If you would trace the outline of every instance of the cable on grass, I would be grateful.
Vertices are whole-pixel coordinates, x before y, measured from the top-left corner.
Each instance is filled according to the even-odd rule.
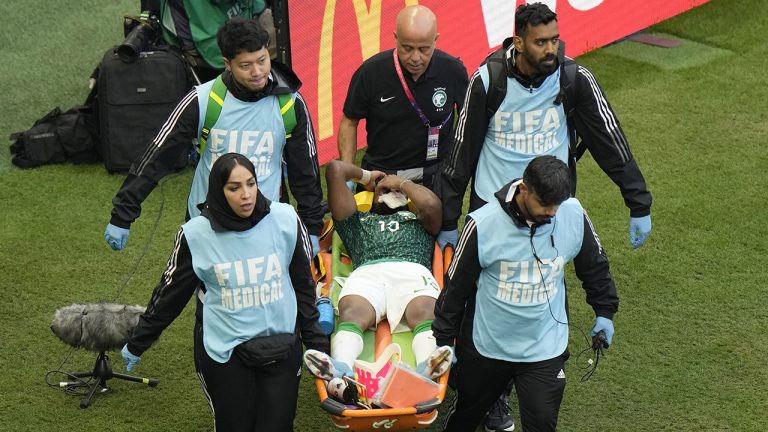
[[[582,335],[586,343],[587,347],[585,348],[576,355],[575,361],[578,368],[586,371],[582,377],[580,382],[585,382],[590,379],[597,369],[601,357],[606,355],[602,348],[607,347],[605,343],[605,335],[602,331],[597,335],[593,336],[591,342],[586,333],[580,326],[567,322],[563,322],[557,319],[553,313],[548,290],[544,289],[550,314],[554,321],[560,324],[576,328]],[[534,256],[541,280],[543,285],[547,285],[541,266],[543,263],[536,251],[533,241],[533,237],[536,230],[536,226],[531,227],[530,242],[531,248]],[[584,354],[590,351],[592,349],[594,356],[594,361],[591,357],[586,361],[587,365],[583,366],[580,360]],[[554,240],[550,237],[553,246],[554,248]]]
[[[51,388],[62,390],[67,394],[81,397],[87,395],[90,390],[93,377],[85,380],[70,373],[63,371],[63,367],[67,362],[75,347],[71,347],[65,355],[58,367],[52,370],[47,371],[45,375],[45,382]],[[164,187],[165,183],[181,175],[180,171],[167,177],[159,182],[161,199],[159,208],[142,251],[122,283],[117,287],[117,293],[112,301],[115,302],[120,297],[130,281],[138,270],[140,264],[148,251],[164,211],[165,200]],[[105,386],[98,391],[98,394],[106,394],[112,391],[110,388]],[[56,381],[51,378],[57,374],[62,376],[66,379],[63,381]]]
[[[171,175],[160,182],[160,189],[161,197],[160,206],[148,236],[147,240],[141,253],[130,271],[124,281],[119,287],[116,295],[112,302],[116,302],[119,297],[120,297],[130,281],[137,271],[141,262],[147,253],[153,239],[153,237],[157,229],[164,210],[165,199],[164,188],[165,183],[179,176],[182,172],[178,172]]]

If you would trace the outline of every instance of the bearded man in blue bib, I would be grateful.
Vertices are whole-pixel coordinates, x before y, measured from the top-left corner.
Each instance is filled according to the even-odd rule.
[[[433,331],[438,345],[457,345],[455,376],[457,395],[455,410],[450,412],[445,431],[473,431],[509,382],[514,382],[520,408],[520,417],[526,430],[555,431],[565,384],[565,362],[569,356],[568,347],[569,319],[567,309],[564,272],[567,263],[571,260],[596,316],[592,336],[604,335],[605,348],[611,343],[614,331],[612,319],[618,308],[619,302],[606,255],[590,220],[578,200],[570,197],[571,179],[567,165],[554,156],[541,156],[532,160],[525,170],[522,179],[515,179],[496,192],[492,201],[468,215],[455,255],[446,275],[444,288],[436,304]]]
[[[443,203],[443,227],[437,241],[441,243],[455,243],[457,236],[457,223],[462,213],[463,199],[469,182],[472,178],[469,212],[494,199],[493,194],[512,179],[520,177],[526,165],[536,156],[552,155],[569,164],[575,188],[577,161],[587,150],[604,173],[618,186],[629,213],[629,240],[633,248],[643,246],[650,234],[652,197],[617,116],[594,75],[586,68],[565,55],[565,44],[560,38],[557,15],[544,3],[529,2],[518,7],[515,16],[515,35],[505,40],[502,46],[488,57],[472,75],[456,129],[452,149],[436,179],[436,192]]]

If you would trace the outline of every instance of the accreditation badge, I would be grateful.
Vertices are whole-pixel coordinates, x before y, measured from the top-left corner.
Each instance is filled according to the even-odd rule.
[[[438,155],[438,150],[440,127],[438,126],[436,127],[429,127],[428,131],[427,150],[426,161],[431,161],[437,159]]]

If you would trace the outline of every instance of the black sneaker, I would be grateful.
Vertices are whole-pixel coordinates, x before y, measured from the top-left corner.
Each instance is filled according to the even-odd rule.
[[[507,432],[514,431],[515,427],[514,420],[510,412],[510,408],[507,402],[507,396],[503,393],[502,396],[494,402],[485,417],[485,428],[486,432]]]
[[[332,378],[327,384],[327,390],[329,395],[334,399],[348,405],[356,405],[359,401],[359,393],[356,385],[345,377],[341,378]]]

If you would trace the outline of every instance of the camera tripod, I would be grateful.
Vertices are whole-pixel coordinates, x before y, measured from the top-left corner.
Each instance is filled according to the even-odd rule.
[[[155,387],[158,383],[157,379],[139,377],[113,372],[109,362],[109,358],[104,351],[100,351],[96,360],[93,371],[77,372],[68,373],[67,375],[76,378],[86,378],[91,377],[94,381],[86,382],[82,380],[78,382],[63,382],[59,385],[63,387],[72,386],[83,386],[88,387],[88,391],[80,401],[80,408],[86,408],[90,406],[92,397],[98,392],[101,394],[109,393],[110,389],[107,385],[108,380],[114,378],[146,384],[150,387]]]

